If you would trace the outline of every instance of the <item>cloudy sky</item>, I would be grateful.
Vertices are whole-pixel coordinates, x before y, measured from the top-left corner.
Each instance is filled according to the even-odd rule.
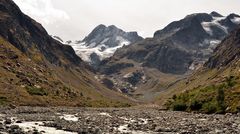
[[[122,29],[126,31],[138,31],[138,33],[144,37],[151,37],[155,31],[161,29],[168,24],[173,21],[178,20],[184,17],[188,14],[194,13],[203,12],[209,13],[214,10],[222,14],[223,15],[227,15],[231,13],[235,13],[240,14],[240,0],[14,0],[22,10],[25,13],[40,22],[47,30],[51,35],[55,35],[59,36],[65,40],[79,40],[83,38],[95,27],[100,24],[111,25],[113,24]]]

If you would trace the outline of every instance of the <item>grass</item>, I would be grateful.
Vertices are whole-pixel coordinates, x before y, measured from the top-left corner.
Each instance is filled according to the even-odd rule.
[[[39,88],[32,86],[26,86],[26,88],[27,92],[31,95],[43,96],[47,96],[48,94],[46,91],[45,92],[43,88]]]
[[[218,113],[233,112],[239,112],[240,108],[240,93],[238,92],[233,92],[234,87],[238,85],[237,81],[239,78],[234,76],[230,76],[226,78],[224,82],[217,84],[204,87],[202,87],[194,88],[193,90],[189,90],[179,94],[180,95],[175,95],[170,99],[168,100],[166,104],[165,104],[168,109],[171,109],[177,111],[195,111],[209,114],[214,113]]]

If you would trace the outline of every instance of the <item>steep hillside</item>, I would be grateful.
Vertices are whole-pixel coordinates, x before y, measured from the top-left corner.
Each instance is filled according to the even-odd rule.
[[[0,97],[1,104],[32,105],[50,105],[89,106],[123,106],[129,99],[105,88],[94,79],[94,75],[90,70],[92,69],[87,65],[78,57],[70,46],[61,44],[61,43],[53,39],[40,24],[23,14],[17,6],[12,0],[0,0],[0,59]]]
[[[102,25],[97,26],[90,34],[81,41],[77,41],[74,43],[70,43],[70,44],[75,50],[78,55],[85,61],[90,63],[90,65],[95,66],[93,67],[98,66],[99,63],[104,59],[108,58],[112,56],[116,50],[122,47],[138,41],[143,40],[143,38],[138,35],[137,32],[126,32],[120,29],[113,25],[109,26],[107,26],[100,24]]]
[[[174,96],[166,104],[167,107],[176,110],[199,111],[199,112],[212,113],[236,112],[240,112],[240,89],[239,91],[240,83],[240,78],[239,80],[240,72],[240,62],[239,58],[240,50],[240,26],[238,29],[234,31],[226,38],[218,46],[215,50],[212,57],[207,61],[203,68],[198,71],[188,78],[184,80],[179,82],[175,85],[169,88],[169,90],[162,94],[159,98],[158,102],[161,103],[165,100],[163,96]]]
[[[207,60],[213,52],[217,44],[221,42],[222,39],[240,23],[240,17],[235,14],[231,14],[225,17],[215,12],[209,14],[205,13],[190,14],[181,20],[173,22],[168,25],[163,29],[156,32],[155,33],[153,38],[148,38],[117,50],[111,58],[102,61],[98,69],[101,73],[106,75],[115,84],[115,88],[125,92],[131,94],[145,98],[150,94],[154,96],[167,88],[193,71],[199,69]],[[149,94],[146,97],[145,94]]]

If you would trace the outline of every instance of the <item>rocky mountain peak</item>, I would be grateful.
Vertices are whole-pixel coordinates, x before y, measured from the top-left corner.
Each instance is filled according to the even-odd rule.
[[[224,16],[215,11],[214,11],[209,14],[213,17],[224,17]]]
[[[191,20],[198,20],[199,22],[203,22],[203,21],[207,22],[212,21],[213,17],[212,19],[212,16],[206,13],[193,13],[195,14],[188,15],[184,18],[188,21]]]
[[[234,19],[236,16],[236,18],[240,18],[240,16],[234,13],[231,13],[231,14],[227,16],[227,18]]]
[[[82,41],[75,44],[71,44],[80,57],[94,66],[98,63],[99,63],[99,60],[102,60],[109,57],[113,55],[116,50],[126,45],[142,40],[143,38],[138,35],[137,32],[126,32],[119,28],[114,25],[106,26],[102,24],[100,25],[99,25],[86,37]]]

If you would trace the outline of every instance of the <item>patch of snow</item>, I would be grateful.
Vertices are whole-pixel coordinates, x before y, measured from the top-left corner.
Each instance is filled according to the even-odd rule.
[[[89,43],[88,47],[92,48],[96,46],[96,42],[94,42],[90,44]]]
[[[178,32],[181,28],[177,28],[173,30],[174,33]]]
[[[192,63],[189,68],[191,70],[195,70],[195,63]]]
[[[103,44],[109,40],[109,38],[104,39],[101,43],[102,44]]]
[[[236,24],[240,24],[240,17],[233,17],[235,18],[231,19],[232,22]]]
[[[86,61],[87,62],[91,62],[90,56],[92,53],[96,53],[100,58],[100,60],[102,60],[110,57],[114,54],[116,50],[124,46],[125,45],[129,45],[130,43],[129,41],[124,39],[123,37],[119,36],[118,35],[116,39],[119,41],[119,45],[118,45],[114,47],[110,47],[105,45],[104,43],[110,39],[108,38],[104,39],[101,43],[102,44],[97,45],[96,43],[92,43],[89,45],[84,42],[83,42],[79,44],[70,44],[73,48],[78,56],[82,58],[82,60]],[[107,48],[103,51],[102,52],[102,47]]]
[[[213,17],[213,21],[209,22],[202,22],[201,24],[203,28],[209,35],[213,35],[212,31],[211,26],[216,26],[221,29],[226,33],[228,33],[228,28],[220,24],[219,21],[220,21],[226,18],[227,17]]]
[[[79,118],[74,115],[65,114],[62,116],[60,116],[60,119],[63,119],[69,121],[77,122]]]
[[[37,130],[39,131],[37,132],[41,132],[41,131],[45,133],[46,134],[78,134],[74,132],[69,132],[61,130],[57,130],[56,128],[43,126],[44,125],[43,122],[23,122],[21,123],[15,123],[12,125],[17,125],[21,128],[22,128],[24,132],[33,131],[36,129]]]
[[[221,40],[211,40],[210,43],[210,47],[211,49],[215,49],[217,45],[221,43]]]
[[[120,42],[119,46],[123,47],[125,45],[129,45],[131,43],[129,41],[120,36],[118,36],[117,35],[116,40]]]

